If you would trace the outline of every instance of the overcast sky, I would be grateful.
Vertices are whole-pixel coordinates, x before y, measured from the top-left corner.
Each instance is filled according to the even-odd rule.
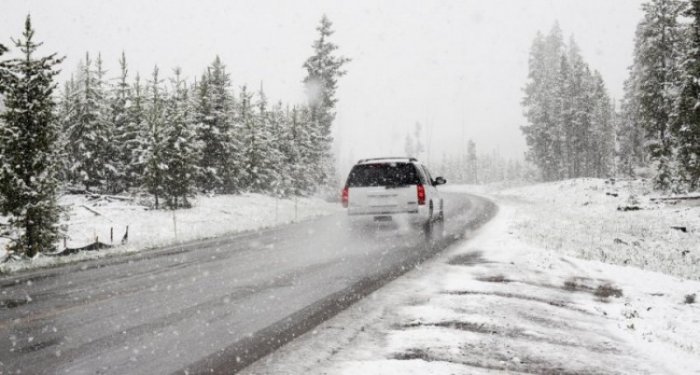
[[[39,40],[45,41],[43,52],[57,51],[66,56],[61,79],[67,78],[86,51],[101,52],[111,74],[116,76],[118,55],[125,50],[131,71],[148,75],[156,63],[164,71],[179,65],[189,77],[197,75],[219,54],[228,67],[236,88],[245,83],[257,89],[262,81],[269,98],[291,103],[303,102],[302,63],[311,53],[311,43],[316,37],[315,27],[324,12],[333,21],[336,32],[333,38],[341,53],[353,59],[347,67],[348,73],[340,82],[336,127],[337,149],[343,161],[378,155],[403,155],[405,133],[412,130],[416,121],[424,124],[425,142],[429,143],[433,162],[444,153],[458,152],[470,138],[475,140],[480,151],[496,150],[507,157],[521,158],[525,147],[519,128],[524,122],[520,102],[526,77],[529,48],[537,30],[548,31],[557,19],[566,36],[574,34],[587,61],[601,72],[613,97],[619,98],[632,54],[634,29],[641,16],[639,0],[581,0],[329,1],[213,1],[141,1],[137,0],[105,1],[26,1],[2,0],[0,7],[0,42],[6,43],[21,32],[25,14],[31,13]]]

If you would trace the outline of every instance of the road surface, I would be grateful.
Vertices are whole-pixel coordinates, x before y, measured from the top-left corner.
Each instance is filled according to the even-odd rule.
[[[496,209],[492,202],[465,194],[446,194],[445,236],[427,242],[418,231],[385,229],[366,233],[350,233],[345,227],[344,215],[340,214],[262,231],[194,242],[122,257],[92,261],[0,278],[0,373],[49,374],[96,374],[231,373],[242,368],[306,331],[464,236],[468,229],[475,229],[492,217]]]

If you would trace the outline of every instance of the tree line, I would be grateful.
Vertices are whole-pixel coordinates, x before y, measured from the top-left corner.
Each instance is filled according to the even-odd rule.
[[[633,59],[618,108],[613,108],[599,73],[590,71],[572,39],[566,47],[562,42],[561,31],[556,25],[547,36],[538,34],[531,48],[528,79],[522,104],[528,124],[522,128],[528,147],[527,158],[537,166],[542,180],[552,180],[579,177],[607,177],[611,176],[652,177],[656,189],[678,192],[692,191],[700,189],[700,0],[651,0],[642,4],[643,16],[636,28]]]
[[[644,15],[637,27],[635,37],[634,58],[624,87],[625,91],[621,104],[618,136],[620,145],[619,154],[621,174],[635,175],[636,168],[650,166],[655,172],[654,182],[657,188],[676,191],[697,190],[700,186],[700,1],[662,0],[651,0],[642,5]]]
[[[522,102],[528,125],[521,127],[528,149],[526,156],[539,170],[540,179],[547,181],[581,177],[604,177],[612,175],[615,170],[615,111],[601,75],[586,63],[573,36],[565,43],[560,25],[556,24],[546,36],[538,32],[530,50],[528,80],[524,89],[525,95]]]
[[[350,60],[336,54],[337,46],[331,42],[332,24],[324,15],[317,29],[320,37],[312,43],[313,53],[303,64],[306,76],[303,82],[309,98],[307,103],[296,105],[269,102],[262,85],[254,91],[243,85],[235,91],[225,64],[217,56],[200,76],[189,82],[176,67],[167,78],[156,65],[146,79],[129,71],[126,56],[122,52],[117,75],[108,73],[100,56],[86,55],[59,95],[55,79],[62,59],[56,54],[38,58],[34,31],[28,15],[22,37],[13,43],[20,56],[0,61],[0,93],[4,108],[0,116],[0,211],[9,221],[0,224],[0,235],[11,239],[10,250],[28,256],[55,248],[59,233],[59,210],[56,197],[64,189],[107,194],[148,192],[152,196],[155,208],[190,208],[192,198],[197,192],[232,194],[242,192],[256,192],[284,196],[310,194],[336,181],[331,150],[331,126],[335,116],[337,79],[345,74],[343,66]],[[9,49],[0,43],[0,57]]]

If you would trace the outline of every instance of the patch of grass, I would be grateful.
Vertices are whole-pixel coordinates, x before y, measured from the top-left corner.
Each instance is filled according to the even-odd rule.
[[[398,328],[416,328],[429,326],[432,327],[437,327],[453,329],[457,330],[468,331],[477,333],[490,334],[497,334],[498,330],[494,328],[486,326],[486,323],[477,323],[461,321],[442,321],[444,322],[430,323],[423,323],[419,322],[404,324]]]
[[[437,360],[426,351],[422,349],[416,348],[410,348],[404,352],[396,354],[392,357],[397,360],[411,360],[420,359],[428,362]]]
[[[502,275],[494,275],[496,276],[479,277],[477,280],[485,282],[506,283],[512,282],[514,280],[511,280]]]
[[[475,251],[471,252],[457,255],[451,258],[448,262],[451,265],[459,265],[470,266],[482,263],[486,263],[485,262],[482,256],[483,253],[480,251]]]
[[[590,286],[586,285],[585,282],[590,279],[582,277],[572,277],[565,281],[563,287],[564,290],[572,292],[581,291],[589,292],[593,290]]]
[[[613,286],[610,284],[604,284],[597,287],[594,293],[595,296],[603,299],[613,297],[619,298],[623,296],[622,290]]]

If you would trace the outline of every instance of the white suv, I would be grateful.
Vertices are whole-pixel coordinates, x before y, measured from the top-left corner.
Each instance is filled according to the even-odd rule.
[[[342,192],[342,204],[346,208],[352,223],[370,220],[374,222],[392,221],[423,225],[426,231],[431,230],[434,222],[444,220],[443,200],[436,186],[447,183],[443,177],[432,178],[427,168],[414,158],[392,158],[361,159],[350,171],[346,184]]]

